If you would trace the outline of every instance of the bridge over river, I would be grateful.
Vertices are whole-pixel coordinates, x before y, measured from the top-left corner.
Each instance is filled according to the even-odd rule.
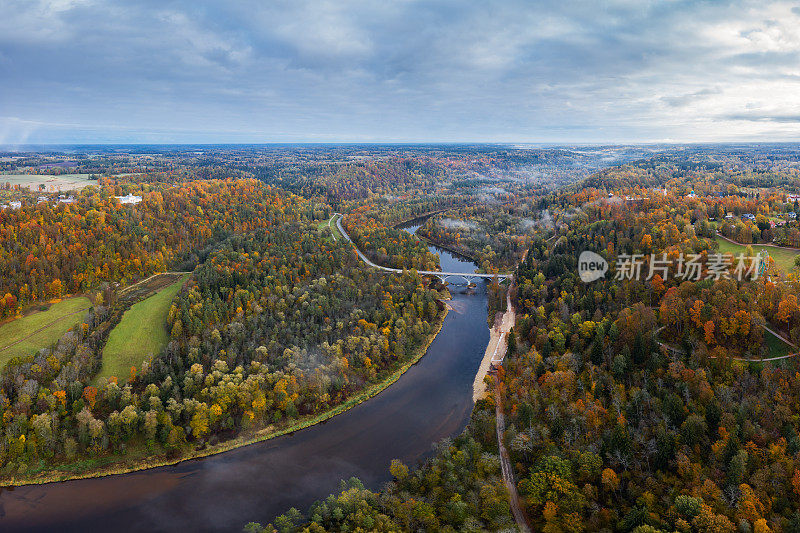
[[[175,465],[106,477],[0,489],[0,533],[115,531],[121,533],[240,531],[248,521],[268,522],[291,507],[306,510],[312,502],[337,492],[340,480],[358,476],[370,490],[380,490],[383,483],[392,479],[389,469],[390,461],[396,458],[411,466],[431,455],[431,443],[461,434],[473,409],[472,386],[490,336],[486,324],[487,293],[481,283],[474,291],[451,290],[453,311],[446,315],[444,325],[423,358],[382,393],[321,424],[277,438],[201,459],[185,461]],[[446,251],[438,252],[445,271],[456,271],[458,262],[468,273],[478,265],[451,257]]]
[[[491,274],[452,272],[418,270],[417,272],[422,275],[429,275],[438,277],[442,282],[446,282],[451,279],[463,280],[466,284],[471,284],[478,279],[485,279],[483,280],[496,279],[500,281],[513,278],[513,274],[507,273]],[[376,264],[366,257],[352,240],[341,224],[342,215],[339,213],[335,213],[336,223],[338,229],[342,236],[352,244],[361,260],[370,266],[386,272],[403,273],[402,269],[391,268]]]

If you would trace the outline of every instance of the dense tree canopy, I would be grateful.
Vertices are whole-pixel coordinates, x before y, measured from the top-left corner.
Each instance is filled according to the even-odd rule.
[[[115,299],[91,309],[84,325],[69,332],[54,347],[9,363],[3,370],[0,406],[4,413],[0,457],[6,471],[48,461],[60,462],[137,448],[153,453],[180,454],[184,449],[269,424],[288,424],[302,415],[319,413],[348,399],[406,363],[423,348],[444,312],[437,292],[428,290],[420,277],[411,272],[391,276],[365,268],[346,241],[335,241],[319,222],[330,214],[328,206],[270,189],[256,181],[198,181],[146,195],[137,212],[120,215],[122,208],[112,202],[96,204],[99,220],[137,221],[142,242],[167,244],[171,238],[179,239],[187,262],[199,264],[174,301],[166,322],[172,338],[162,354],[142,354],[142,363],[127,375],[93,381],[102,363],[102,350],[107,334],[119,320],[124,307]],[[130,238],[128,232],[106,227],[96,237],[107,243]],[[38,230],[43,236],[60,227],[68,210],[63,209]],[[83,256],[74,268],[79,272],[92,261],[103,262],[104,254]],[[181,207],[168,212],[160,203],[162,197],[181,199]],[[149,273],[146,268],[126,275],[116,269],[110,280]],[[164,270],[164,263],[147,268]],[[87,191],[81,202],[94,197]]]

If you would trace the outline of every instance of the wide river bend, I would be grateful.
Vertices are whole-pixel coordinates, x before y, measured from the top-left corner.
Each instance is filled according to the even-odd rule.
[[[394,384],[374,398],[322,424],[288,435],[209,457],[158,468],[114,476],[0,490],[0,531],[98,531],[137,532],[166,531],[239,531],[250,520],[265,523],[292,507],[305,511],[312,502],[336,491],[340,480],[356,476],[375,491],[390,478],[388,467],[394,457],[413,465],[430,455],[432,442],[459,434],[467,423],[472,407],[472,384],[489,338],[486,317],[486,293],[483,281],[473,290],[451,285],[452,307],[441,331],[419,363],[412,367]],[[431,251],[439,254],[443,271],[473,272],[476,265],[432,246]],[[405,230],[413,233],[420,226],[419,222],[406,224]]]

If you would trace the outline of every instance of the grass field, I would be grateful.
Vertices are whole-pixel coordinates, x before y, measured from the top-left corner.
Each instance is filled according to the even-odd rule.
[[[332,233],[336,240],[343,238],[338,229],[336,225],[336,221],[338,217],[333,217],[335,218],[325,220],[319,223],[318,227],[319,229],[328,230],[329,234]]]
[[[103,352],[103,365],[96,378],[115,376],[121,380],[127,379],[131,367],[140,368],[142,362],[150,355],[159,353],[167,343],[169,337],[166,327],[166,318],[173,299],[190,274],[185,274],[177,281],[160,290],[155,294],[135,304],[125,312],[120,322],[111,332]]]
[[[787,355],[792,352],[792,348],[781,339],[765,329],[763,336],[765,344],[768,350],[768,357],[778,357]]]
[[[800,252],[800,250],[794,250],[765,246],[751,245],[755,253],[766,250],[781,270],[787,272],[793,268],[795,258]],[[716,240],[719,244],[719,253],[730,253],[735,256],[741,253],[745,253],[746,246],[732,243],[716,236]]]
[[[344,239],[344,237],[339,230],[337,225],[336,223],[339,218],[342,218],[337,216],[331,221],[330,226],[332,232],[337,240],[342,239]]]
[[[76,297],[62,300],[50,305],[46,311],[36,311],[28,315],[3,324],[0,328],[0,369],[13,357],[34,355],[39,349],[51,346],[69,329],[82,321],[86,313],[80,311],[91,307],[91,302],[85,297]]]
[[[165,455],[154,455],[151,450],[137,444],[127,447],[125,454],[110,454],[58,465],[51,467],[40,460],[39,465],[23,473],[18,472],[9,477],[0,476],[0,487],[38,484],[119,474],[176,464],[184,460],[197,459],[293,433],[326,421],[374,397],[394,383],[426,354],[430,345],[442,329],[447,313],[446,309],[441,320],[436,328],[404,364],[376,383],[368,385],[361,392],[356,392],[344,402],[320,413],[301,416],[300,418],[242,432],[234,438],[200,448],[191,448],[175,458]]]

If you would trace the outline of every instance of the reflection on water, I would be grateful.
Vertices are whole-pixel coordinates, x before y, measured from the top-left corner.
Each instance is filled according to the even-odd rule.
[[[439,255],[441,270],[444,272],[473,273],[477,266],[471,261],[465,258],[456,255],[446,250],[429,244],[428,248],[431,253]],[[422,226],[423,222],[418,220],[397,227],[413,234]]]
[[[355,476],[376,491],[389,479],[388,464],[395,457],[411,465],[429,456],[432,442],[461,433],[472,409],[472,384],[489,338],[486,322],[486,294],[483,282],[474,289],[451,285],[452,307],[458,311],[448,313],[443,328],[423,358],[388,389],[372,399],[320,425],[279,438],[199,460],[186,461],[177,465],[117,476],[19,488],[0,492],[0,531],[239,531],[249,521],[267,522],[293,506],[305,511],[313,501],[336,491],[340,480]],[[476,266],[445,251],[436,251],[449,271],[472,272]]]

